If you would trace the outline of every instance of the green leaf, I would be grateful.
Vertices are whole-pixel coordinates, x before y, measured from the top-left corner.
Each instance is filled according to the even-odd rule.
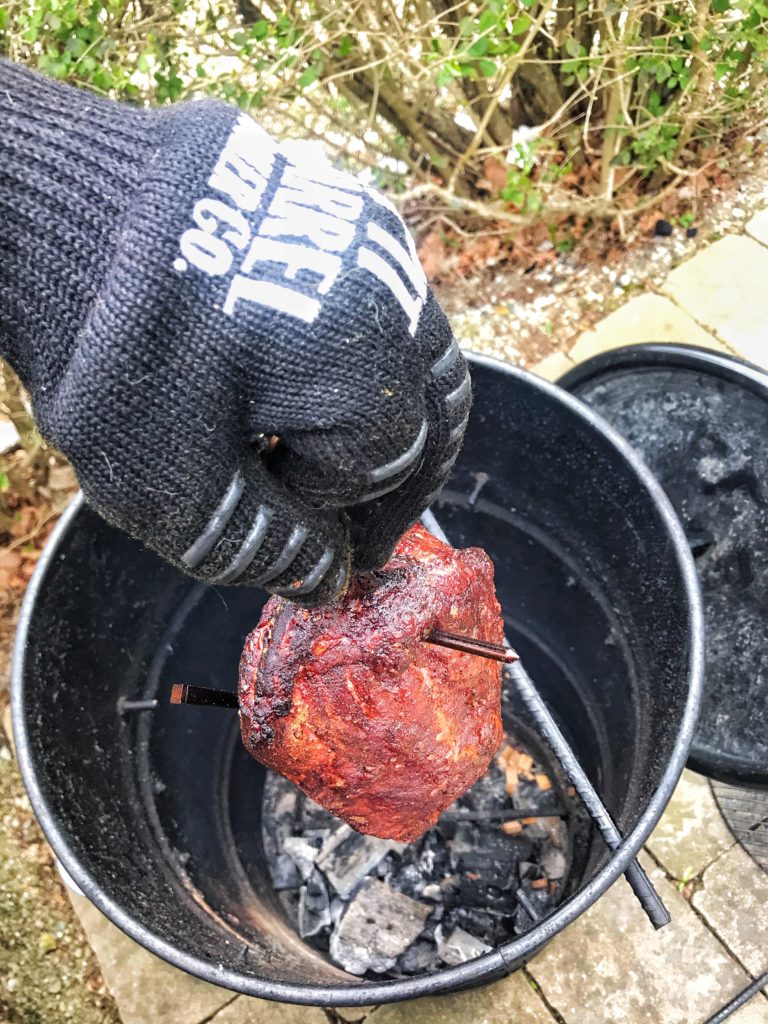
[[[522,14],[513,21],[510,31],[511,36],[515,36],[520,35],[527,31],[531,24],[531,18],[526,14]]]
[[[481,76],[487,78],[494,77],[497,73],[497,66],[494,61],[486,59],[482,59],[477,62],[478,70]]]
[[[459,32],[460,36],[465,37],[472,35],[475,23],[473,18],[468,16],[461,19],[459,25]]]
[[[712,8],[715,14],[720,14],[724,13],[729,10],[730,6],[730,0],[712,0]]]
[[[467,51],[467,56],[474,58],[484,57],[487,53],[490,45],[488,37],[487,36],[477,39]]]
[[[571,36],[567,36],[564,41],[564,47],[566,52],[570,57],[575,58],[580,57],[580,46],[577,40]]]
[[[346,35],[342,38],[337,51],[340,57],[347,57],[351,52],[353,48],[353,41],[351,35]]]
[[[305,69],[298,79],[298,84],[300,88],[306,88],[316,81],[320,73],[320,69],[318,65],[312,64]]]
[[[457,71],[450,63],[442,65],[438,72],[436,81],[439,89],[445,86],[457,76]]]
[[[480,33],[484,33],[488,31],[493,27],[498,24],[498,15],[491,10],[485,10],[478,20],[478,29]]]
[[[5,492],[10,488],[10,483],[8,475],[4,472],[0,472],[0,492]]]
[[[269,33],[270,23],[264,19],[257,21],[251,26],[250,33],[251,37],[257,40],[263,40]]]

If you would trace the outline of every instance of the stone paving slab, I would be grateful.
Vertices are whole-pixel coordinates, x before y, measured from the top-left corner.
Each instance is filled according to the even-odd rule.
[[[706,331],[687,313],[668,298],[654,294],[644,294],[630,300],[591,329],[581,335],[569,353],[570,358],[577,363],[608,350],[632,344],[662,342],[698,345],[728,351],[728,347]]]
[[[746,231],[756,240],[762,244],[768,246],[768,209],[757,214],[750,220],[746,226]]]
[[[555,1020],[523,972],[518,972],[491,985],[459,994],[425,998],[403,1003],[382,1006],[366,1019],[365,1024],[519,1024],[553,1024]]]
[[[543,379],[553,382],[557,380],[575,365],[570,356],[563,352],[557,351],[547,356],[530,369],[532,372]]]
[[[768,317],[766,313],[765,293],[768,280],[768,248],[745,236],[726,236],[671,272],[662,290],[699,322],[745,358],[754,362],[764,362],[768,356]]]
[[[594,906],[556,938],[529,964],[529,971],[541,987],[545,1000],[567,1024],[699,1024],[745,987],[751,980],[646,854],[640,859],[671,913],[672,923],[658,932],[648,923],[627,883],[622,878]],[[736,1024],[768,1024],[768,999],[754,999],[730,1019]]]
[[[322,1009],[298,1005],[274,1002],[243,996],[238,996],[206,1022],[206,1024],[329,1024],[328,1017]],[[155,1024],[155,1019],[146,1018],[144,1024]],[[157,1019],[156,1024],[165,1024],[164,1019]]]
[[[734,845],[735,840],[727,828],[714,799],[708,779],[687,769],[683,773],[670,801],[646,845],[668,874],[675,878],[688,880],[698,875],[724,852]]]
[[[693,905],[722,940],[752,974],[757,976],[768,970],[768,876],[737,843],[704,872],[702,888],[693,895]]]
[[[69,896],[99,963],[108,989],[117,1004],[122,1024],[200,1024],[233,999],[233,993],[193,977],[161,960],[136,943],[113,924],[85,897],[69,891]]]

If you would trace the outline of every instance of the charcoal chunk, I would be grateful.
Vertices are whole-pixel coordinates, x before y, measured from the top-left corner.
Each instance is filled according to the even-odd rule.
[[[352,974],[362,975],[369,971],[381,973],[393,969],[399,956],[418,938],[430,913],[430,907],[416,901],[378,880],[367,878],[347,908],[331,937],[330,954],[334,961]]]
[[[316,869],[310,877],[306,885],[300,891],[298,915],[299,934],[304,938],[315,935],[323,929],[329,927],[332,922],[328,892],[323,877]]]

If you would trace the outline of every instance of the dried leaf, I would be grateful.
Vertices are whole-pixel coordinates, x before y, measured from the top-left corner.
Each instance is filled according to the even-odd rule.
[[[445,235],[432,230],[423,240],[418,248],[418,254],[427,278],[431,280],[438,280],[451,275],[454,259],[446,245]]]

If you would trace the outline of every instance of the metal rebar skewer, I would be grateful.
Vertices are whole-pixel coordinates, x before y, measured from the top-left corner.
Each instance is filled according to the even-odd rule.
[[[170,703],[176,705],[184,704],[189,705],[236,709],[238,705],[237,694],[229,691],[177,683],[172,686],[170,698]]]
[[[768,985],[768,972],[766,972],[756,979],[733,999],[707,1020],[704,1024],[720,1024],[734,1013],[738,1009],[764,988]]]
[[[577,792],[606,844],[613,853],[621,844],[624,839],[609,814],[525,669],[516,651],[507,644],[498,644],[475,638],[459,636],[436,628],[425,633],[424,640],[429,643],[506,663],[508,672],[529,714],[549,745]],[[627,867],[624,875],[654,927],[658,929],[669,923],[670,915],[641,865],[634,859]]]
[[[614,852],[622,842],[622,836],[579,763],[576,757],[519,659],[507,657],[507,670],[526,708],[568,776],[609,849]],[[655,929],[659,929],[671,921],[669,913],[639,862],[635,859],[628,866],[624,874]],[[446,543],[450,542],[430,508],[422,514],[421,520],[424,526],[435,536]],[[508,649],[508,654],[516,654],[504,636],[504,647]]]

